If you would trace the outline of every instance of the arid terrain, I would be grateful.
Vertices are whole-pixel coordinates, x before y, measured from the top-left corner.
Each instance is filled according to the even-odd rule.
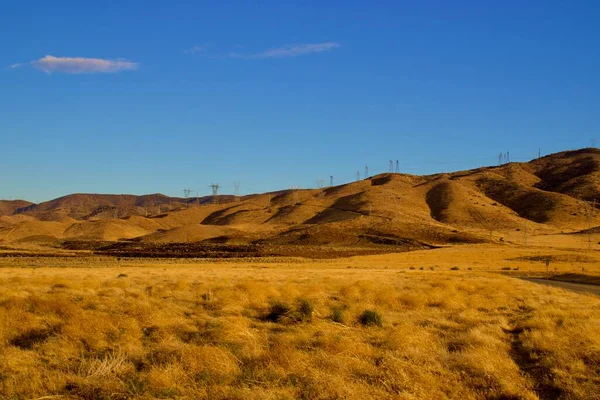
[[[0,247],[42,252],[69,249],[99,251],[104,254],[155,255],[205,257],[204,249],[221,257],[230,252],[267,255],[303,256],[306,250],[311,257],[331,257],[340,248],[344,257],[350,249],[354,254],[404,251],[467,243],[491,243],[546,245],[574,248],[597,247],[600,219],[594,201],[600,198],[600,149],[585,149],[550,155],[527,163],[511,163],[500,166],[429,176],[418,176],[403,174],[383,174],[340,186],[317,189],[289,190],[241,197],[225,196],[183,199],[157,195],[136,196],[116,195],[74,194],[40,204],[32,204],[25,201],[0,201]],[[188,250],[180,243],[194,243]]]
[[[598,284],[600,280],[600,217],[594,201],[600,197],[600,150],[585,149],[555,154],[532,161],[431,176],[384,174],[341,186],[232,197],[177,199],[159,195],[72,195],[40,204],[18,201],[0,201],[0,398],[15,399],[296,399],[597,399],[600,392],[600,298],[520,279],[543,278]]]

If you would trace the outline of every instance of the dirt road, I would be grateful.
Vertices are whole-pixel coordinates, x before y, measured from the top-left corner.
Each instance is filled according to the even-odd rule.
[[[541,284],[544,284],[561,288],[579,293],[590,293],[595,295],[600,296],[600,286],[578,283],[569,282],[553,280],[549,280],[538,278],[519,278],[521,279]]]

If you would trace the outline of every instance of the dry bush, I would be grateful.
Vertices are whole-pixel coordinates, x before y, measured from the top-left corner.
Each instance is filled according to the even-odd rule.
[[[600,302],[596,297],[577,295],[501,276],[459,271],[402,273],[392,270],[314,269],[303,267],[261,270],[248,266],[201,268],[38,269],[4,269],[0,283],[0,398],[23,399],[56,396],[77,399],[182,398],[238,399],[327,398],[411,398],[512,398],[535,399],[539,397],[592,398],[600,391]]]

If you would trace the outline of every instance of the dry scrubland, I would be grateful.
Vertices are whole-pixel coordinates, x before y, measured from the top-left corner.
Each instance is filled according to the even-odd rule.
[[[511,399],[561,398],[594,399],[600,392],[600,300],[495,274],[445,268],[417,270],[393,268],[392,256],[364,258],[365,269],[343,267],[344,262],[360,266],[360,259],[325,263],[272,264],[242,262],[171,266],[80,268],[2,268],[0,282],[0,397],[12,399],[46,398],[95,399],[155,398],[270,399],[300,398]]]

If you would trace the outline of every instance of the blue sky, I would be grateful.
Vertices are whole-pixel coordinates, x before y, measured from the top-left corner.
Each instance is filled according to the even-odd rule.
[[[209,194],[211,181],[221,183],[223,193],[232,193],[234,181],[239,181],[241,194],[298,186],[310,187],[334,174],[336,184],[351,181],[367,164],[372,173],[387,171],[389,159],[399,160],[402,172],[423,174],[495,164],[498,152],[510,150],[512,160],[527,160],[543,153],[590,146],[591,139],[600,138],[600,3],[596,1],[488,1],[274,2],[110,1],[99,2],[3,0],[0,13],[0,198],[22,198],[41,201],[75,192],[144,194],[158,192],[178,196],[188,187],[202,195]]]

